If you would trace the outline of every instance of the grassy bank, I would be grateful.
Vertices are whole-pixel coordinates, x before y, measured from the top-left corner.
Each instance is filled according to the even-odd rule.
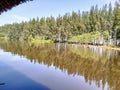
[[[53,41],[51,40],[43,40],[37,39],[33,39],[29,42],[36,44],[43,43],[53,43]]]

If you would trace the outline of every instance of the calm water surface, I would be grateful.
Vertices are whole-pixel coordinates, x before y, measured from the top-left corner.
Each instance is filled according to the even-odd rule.
[[[36,45],[25,43],[21,43],[15,42],[17,43],[9,42],[0,42],[0,90],[120,90],[120,52],[112,50],[107,50],[102,48],[94,47],[90,47],[74,45],[64,44],[44,44]]]

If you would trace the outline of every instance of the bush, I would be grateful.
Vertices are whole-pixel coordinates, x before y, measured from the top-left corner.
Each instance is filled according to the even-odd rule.
[[[93,32],[91,33],[86,33],[84,34],[71,37],[68,41],[70,43],[74,43],[87,44],[91,44],[96,40],[98,40],[101,36],[100,32]]]

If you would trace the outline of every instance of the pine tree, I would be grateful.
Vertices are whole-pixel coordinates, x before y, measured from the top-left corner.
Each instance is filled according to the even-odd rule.
[[[120,0],[119,2],[117,1],[116,0],[114,12],[114,18],[113,29],[114,33],[113,31],[114,44],[117,45],[117,39],[119,39],[120,37]]]

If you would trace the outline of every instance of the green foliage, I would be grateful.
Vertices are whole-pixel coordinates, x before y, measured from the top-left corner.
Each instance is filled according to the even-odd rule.
[[[93,32],[91,33],[87,33],[80,35],[71,37],[68,42],[71,43],[75,43],[88,44],[94,44],[92,43],[96,40],[99,40],[101,36],[101,33],[99,32]]]
[[[40,43],[53,43],[53,41],[49,40],[43,40],[37,39],[33,39],[32,38],[31,43],[39,44]]]
[[[0,32],[0,37],[4,37],[5,36],[1,33]]]
[[[120,3],[118,2],[116,2],[115,13],[115,14],[114,27],[117,33],[116,36],[118,38],[120,38]]]
[[[47,40],[57,41],[61,42],[65,42],[84,43],[88,44],[91,43],[93,44],[97,42],[98,43],[100,43],[100,41],[109,43],[110,39],[112,39],[116,38],[115,40],[120,38],[120,15],[119,2],[117,2],[114,9],[112,9],[112,6],[110,2],[109,6],[105,5],[104,4],[103,8],[100,9],[99,10],[97,4],[94,8],[94,6],[91,7],[90,11],[82,11],[84,12],[77,11],[79,12],[66,13],[66,14],[62,16],[60,14],[57,18],[51,17],[53,16],[49,17],[45,18],[46,17],[40,18],[34,18],[27,22],[17,23],[6,25],[0,27],[0,37],[3,36],[13,40],[18,40],[23,41],[23,40],[27,41],[31,41],[32,39]]]
[[[105,40],[109,40],[109,38],[110,36],[108,31],[104,31],[103,33]]]

